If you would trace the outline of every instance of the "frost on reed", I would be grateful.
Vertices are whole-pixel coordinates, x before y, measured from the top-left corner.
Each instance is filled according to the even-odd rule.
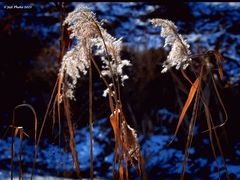
[[[183,69],[187,68],[188,65],[191,60],[191,58],[189,57],[191,53],[189,49],[190,46],[178,32],[177,28],[173,22],[168,20],[160,19],[153,19],[149,21],[154,25],[157,26],[161,26],[161,35],[164,39],[165,37],[165,42],[164,47],[169,46],[167,45],[171,46],[171,49],[168,56],[166,61],[163,64],[163,68],[162,73],[166,72],[169,69],[174,66],[176,66],[176,69],[183,68]]]
[[[137,138],[137,134],[136,131],[127,124],[126,121],[123,121],[121,125],[121,129],[123,142],[126,146],[127,144],[127,152],[125,152],[124,157],[126,159],[127,159],[129,155],[132,159],[132,157],[136,160],[138,160],[140,153],[139,149],[140,149]]]
[[[114,165],[119,162],[119,176],[122,177],[128,174],[128,166],[129,162],[136,170],[134,163],[134,159],[140,163],[141,154],[139,148],[136,131],[128,125],[122,110],[122,107],[120,95],[120,84],[124,86],[124,80],[128,79],[128,76],[123,74],[123,67],[131,65],[130,61],[121,59],[120,53],[122,48],[122,39],[117,39],[113,37],[102,27],[102,23],[97,20],[94,13],[90,11],[87,7],[81,6],[69,14],[68,15],[63,24],[68,26],[68,30],[71,32],[70,37],[74,43],[72,47],[67,52],[63,57],[62,63],[59,72],[59,82],[60,86],[58,86],[58,99],[62,99],[69,104],[68,99],[75,99],[74,92],[78,79],[89,72],[89,102],[91,102],[89,106],[90,127],[92,128],[92,120],[90,115],[92,114],[92,76],[91,77],[92,69],[92,64],[94,65],[107,88],[103,93],[103,97],[108,95],[109,99],[109,106],[111,110],[110,121],[114,131],[116,147],[115,148]],[[96,63],[94,57],[100,57],[101,67]],[[141,166],[139,163],[138,168],[141,173]],[[92,141],[91,136],[91,128],[90,131],[90,141]],[[121,170],[125,169],[125,173]]]
[[[101,76],[107,76],[116,80],[120,77],[121,83],[123,85],[124,80],[128,79],[128,76],[123,74],[123,67],[132,65],[128,60],[122,60],[120,56],[120,52],[122,47],[122,39],[117,39],[111,36],[102,26],[103,21],[99,22],[96,18],[94,13],[84,6],[81,6],[69,14],[64,21],[64,25],[68,25],[68,29],[71,33],[70,38],[75,40],[74,46],[64,55],[59,73],[60,77],[65,79],[64,85],[67,85],[65,92],[63,92],[63,95],[71,99],[75,99],[74,94],[74,90],[76,86],[77,80],[83,75],[87,73],[92,56],[96,55],[100,56],[102,63]],[[106,90],[104,94],[106,96]]]

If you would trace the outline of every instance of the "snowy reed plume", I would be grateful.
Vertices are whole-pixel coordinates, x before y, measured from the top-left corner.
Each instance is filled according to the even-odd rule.
[[[103,22],[99,22],[96,18],[95,14],[89,10],[86,6],[81,6],[69,14],[64,21],[64,25],[68,25],[68,29],[71,33],[70,38],[74,40],[74,46],[64,55],[59,73],[60,77],[65,79],[64,85],[67,86],[65,92],[62,94],[71,99],[75,99],[74,94],[74,90],[76,86],[77,81],[80,77],[88,72],[89,64],[94,55],[100,56],[102,63],[101,76],[107,76],[113,78],[117,81],[120,76],[121,84],[123,85],[124,80],[128,79],[128,76],[123,74],[123,67],[131,65],[130,61],[126,60],[122,60],[120,56],[120,52],[122,48],[122,39],[117,39],[111,36],[102,26]]]
[[[163,64],[163,70],[160,72],[164,73],[169,69],[172,67],[176,66],[176,69],[179,69],[180,67],[184,69],[188,67],[190,60],[191,62],[191,58],[189,57],[191,53],[189,49],[190,46],[178,32],[177,28],[173,22],[168,20],[160,19],[153,19],[149,21],[154,25],[157,26],[161,26],[161,35],[164,39],[165,37],[165,42],[164,47],[168,46],[168,44],[171,48],[171,49],[168,56],[166,61]]]

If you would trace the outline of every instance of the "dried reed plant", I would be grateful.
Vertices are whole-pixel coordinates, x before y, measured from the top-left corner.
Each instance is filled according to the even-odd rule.
[[[63,105],[64,114],[66,118],[70,139],[69,143],[78,178],[81,179],[80,166],[76,150],[75,138],[75,131],[72,120],[71,104],[70,100],[76,100],[74,93],[78,79],[89,73],[89,115],[90,137],[90,178],[93,179],[93,137],[92,133],[93,123],[93,118],[92,97],[93,91],[92,87],[93,83],[92,72],[93,67],[95,68],[106,87],[103,93],[103,96],[108,96],[109,107],[111,111],[110,120],[115,136],[115,151],[113,171],[113,178],[118,177],[121,179],[128,178],[128,163],[137,170],[139,175],[141,172],[141,155],[136,133],[136,131],[129,126],[123,113],[122,108],[120,86],[124,86],[124,81],[129,77],[123,73],[123,67],[131,65],[130,61],[121,59],[120,55],[122,44],[122,40],[113,37],[102,27],[103,21],[99,22],[93,12],[85,6],[81,6],[69,14],[68,14],[65,20],[61,22],[63,28],[67,27],[68,37],[63,38],[63,34],[62,32],[61,44],[66,46],[61,48],[62,60],[57,80],[50,99],[40,131],[37,142],[37,149],[38,147],[42,132],[51,106],[53,107],[53,125],[55,122],[55,117],[57,117],[60,126],[61,112],[61,105]],[[96,56],[100,56],[102,67],[100,68],[95,59]],[[118,172],[116,175],[114,171],[116,162],[118,165]],[[37,150],[34,157],[33,171],[34,170],[37,154]],[[136,169],[134,161],[138,161],[138,170]]]
[[[20,104],[15,107],[13,111],[13,116],[12,123],[9,127],[13,128],[12,129],[12,136],[11,153],[11,179],[13,179],[14,157],[15,159],[15,147],[14,143],[17,136],[19,134],[20,141],[19,148],[19,179],[23,179],[23,175],[22,160],[22,147],[23,137],[25,136],[29,138],[29,135],[25,132],[23,127],[19,126],[18,127],[15,125],[16,121],[16,110],[20,109],[21,108],[26,108],[30,109],[33,114],[34,118],[34,152],[36,152],[36,148],[37,132],[37,125],[38,121],[37,117],[36,112],[33,107],[29,104]],[[9,129],[7,129],[6,134],[8,130]]]
[[[117,39],[111,36],[102,26],[103,21],[99,22],[96,18],[95,14],[86,7],[81,6],[67,15],[63,25],[67,25],[70,32],[70,38],[75,40],[76,44],[68,50],[68,52],[64,55],[61,67],[59,73],[59,78],[57,98],[57,103],[59,106],[62,98],[66,113],[71,109],[65,106],[67,99],[75,99],[74,95],[74,91],[78,78],[85,74],[89,73],[89,114],[90,136],[90,176],[93,180],[93,158],[92,135],[92,126],[93,122],[92,115],[92,67],[93,65],[96,69],[107,88],[102,95],[104,96],[108,95],[110,109],[112,113],[110,117],[110,121],[114,130],[116,145],[114,163],[118,162],[119,166],[118,168],[119,176],[122,179],[128,176],[128,166],[127,168],[128,161],[135,168],[133,158],[140,162],[140,154],[139,147],[135,130],[128,125],[123,113],[122,108],[120,86],[124,84],[124,80],[128,79],[127,75],[123,74],[123,67],[132,65],[129,60],[122,60],[120,55],[122,43],[121,38]],[[102,64],[101,69],[97,64],[94,58],[96,56],[100,56]],[[113,177],[114,175],[114,168],[113,169]],[[125,168],[125,174],[123,171]]]
[[[187,141],[185,151],[184,159],[182,168],[181,179],[184,179],[185,172],[189,155],[190,148],[192,144],[194,133],[194,129],[196,122],[200,117],[200,111],[203,107],[205,114],[208,129],[203,132],[208,132],[212,150],[215,159],[217,158],[216,151],[214,144],[214,137],[217,144],[218,150],[222,158],[222,162],[224,166],[226,177],[229,179],[227,168],[219,138],[216,131],[216,128],[223,127],[226,122],[228,118],[226,110],[222,101],[215,82],[214,76],[216,75],[213,71],[213,65],[210,61],[210,57],[213,56],[216,62],[218,71],[218,76],[220,80],[223,78],[223,74],[222,69],[221,62],[223,58],[219,52],[215,51],[209,51],[205,53],[194,55],[192,55],[189,49],[190,47],[186,41],[178,32],[177,28],[174,23],[168,20],[160,19],[153,19],[150,21],[153,25],[161,27],[161,35],[165,40],[165,46],[170,46],[171,49],[166,61],[163,64],[163,68],[162,73],[166,72],[172,67],[176,66],[176,69],[180,69],[183,76],[191,85],[187,100],[186,101],[181,112],[175,132],[172,140],[170,143],[174,140],[181,125],[188,109],[193,104],[192,114],[189,125]],[[222,109],[222,111],[225,115],[225,120],[219,125],[215,125],[209,107],[209,95],[207,96],[210,92],[209,86],[205,85],[210,81],[212,82],[216,96]],[[194,83],[184,71],[190,64],[191,71],[195,74],[195,77]],[[220,170],[218,165],[218,172],[220,178]]]

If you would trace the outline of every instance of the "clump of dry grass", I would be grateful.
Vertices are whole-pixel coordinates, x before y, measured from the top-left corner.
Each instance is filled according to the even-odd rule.
[[[75,131],[72,120],[71,104],[69,100],[76,100],[74,93],[77,82],[80,77],[89,73],[89,115],[90,137],[90,178],[93,179],[93,145],[92,141],[93,115],[93,102],[92,97],[93,91],[92,86],[93,82],[92,75],[93,68],[96,69],[107,88],[103,94],[108,96],[109,107],[111,111],[110,120],[115,136],[115,147],[114,168],[116,163],[118,163],[118,173],[116,176],[113,167],[113,177],[117,176],[122,179],[128,178],[128,163],[136,169],[133,158],[139,162],[139,171],[141,171],[141,156],[135,130],[130,127],[127,122],[122,110],[121,96],[120,87],[128,77],[127,75],[123,74],[123,67],[131,65],[130,61],[121,59],[120,55],[121,47],[121,39],[117,39],[113,37],[102,27],[102,23],[97,20],[94,13],[90,11],[87,7],[82,6],[68,14],[68,15],[64,21],[62,21],[63,26],[67,26],[68,31],[71,39],[77,43],[73,44],[71,40],[61,38],[62,40],[69,43],[60,43],[66,45],[68,48],[67,52],[62,56],[62,61],[57,80],[50,99],[37,142],[37,148],[38,146],[45,122],[51,106],[53,107],[53,125],[55,122],[55,117],[57,117],[60,126],[61,106],[63,105],[64,114],[66,119],[70,138],[69,143],[77,173],[77,175],[81,180],[80,163],[78,160],[74,136],[75,136]],[[94,59],[95,55],[100,56],[102,64],[101,69]],[[34,169],[37,153],[36,151],[35,156],[33,169]]]
[[[122,180],[124,177],[123,169],[125,169],[125,177],[129,176],[127,168],[128,161],[135,168],[132,158],[139,160],[140,158],[139,146],[137,141],[136,132],[128,125],[123,113],[122,108],[120,86],[129,77],[123,74],[123,67],[131,65],[128,60],[122,60],[120,56],[121,46],[121,39],[117,39],[113,37],[101,26],[101,22],[97,21],[95,14],[86,7],[82,6],[69,14],[63,23],[69,26],[68,30],[71,32],[70,38],[75,38],[77,44],[64,55],[59,75],[59,80],[57,97],[58,101],[58,107],[61,102],[62,97],[65,111],[66,112],[70,111],[69,103],[66,104],[68,98],[74,99],[73,91],[77,82],[78,78],[87,73],[87,69],[89,69],[89,114],[90,136],[90,176],[93,180],[93,167],[92,126],[93,121],[92,116],[92,66],[95,67],[107,88],[104,94],[108,94],[109,104],[112,113],[110,117],[110,121],[114,130],[116,145],[114,163],[119,162],[119,176]],[[100,56],[103,65],[100,69],[95,60],[94,55]],[[110,77],[110,81],[106,77]],[[69,115],[67,119],[70,119]],[[71,131],[74,129],[68,129]]]
[[[31,105],[27,104],[21,104],[17,106],[16,106],[13,111],[13,116],[12,123],[10,126],[12,129],[12,136],[11,153],[11,179],[13,179],[13,172],[15,153],[15,148],[14,143],[17,136],[19,134],[20,141],[19,148],[19,179],[23,179],[22,159],[22,146],[23,138],[24,136],[29,137],[29,135],[24,131],[23,127],[20,126],[18,127],[15,126],[16,120],[15,114],[17,110],[24,107],[30,109],[33,114],[34,118],[34,152],[36,152],[36,148],[37,132],[37,125],[38,121],[36,113],[34,109]],[[6,132],[7,133],[8,129]]]
[[[182,123],[188,109],[193,103],[192,115],[189,124],[188,134],[183,164],[182,168],[181,179],[184,179],[185,172],[189,155],[189,151],[192,144],[194,133],[194,129],[197,119],[199,119],[200,112],[203,107],[203,111],[204,110],[208,128],[205,132],[209,132],[209,137],[213,154],[216,160],[216,149],[213,142],[215,137],[217,145],[219,151],[222,158],[222,162],[224,166],[227,178],[229,179],[229,177],[222,149],[219,138],[216,131],[216,128],[223,127],[226,122],[228,118],[226,110],[222,101],[215,82],[213,69],[213,65],[210,61],[210,57],[213,56],[216,62],[220,81],[223,77],[222,67],[221,64],[222,58],[221,54],[216,51],[209,51],[205,53],[196,55],[191,55],[189,48],[190,47],[187,43],[177,31],[177,29],[173,22],[168,20],[158,19],[151,20],[153,25],[162,26],[161,35],[165,40],[165,46],[171,45],[171,49],[166,61],[164,63],[162,72],[165,72],[171,68],[171,67],[176,66],[176,69],[180,69],[183,76],[191,85],[187,100],[184,105],[178,121],[174,136],[171,142],[173,141]],[[210,81],[211,81],[218,100],[221,107],[225,116],[224,122],[219,125],[215,125],[209,107],[209,99],[210,89],[208,85],[204,85]],[[195,76],[194,83],[184,71],[189,64],[191,69]],[[220,171],[218,167],[219,178],[220,176]]]

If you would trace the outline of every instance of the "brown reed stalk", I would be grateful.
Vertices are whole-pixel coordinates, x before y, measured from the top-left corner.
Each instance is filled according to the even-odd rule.
[[[24,135],[28,137],[30,136],[24,131],[22,127],[16,127],[15,124],[15,116],[16,110],[23,107],[28,107],[26,108],[30,109],[34,116],[34,144],[36,144],[37,130],[37,124],[38,122],[36,113],[33,107],[29,104],[20,104],[15,107],[13,111],[13,116],[12,123],[9,127],[13,128],[12,129],[12,135],[11,152],[11,179],[13,179],[13,164],[15,155],[15,151],[14,142],[17,136],[18,132],[19,132],[20,141],[19,154],[20,157],[19,162],[19,179],[23,179],[22,162],[21,164],[22,158],[22,147],[23,135]],[[34,151],[36,150],[34,146]],[[7,131],[6,132],[7,134]]]
[[[58,84],[59,78],[58,78],[53,89],[49,102],[47,106],[46,112],[45,112],[43,120],[39,133],[36,143],[35,148],[34,157],[32,169],[31,174],[31,180],[32,180],[33,177],[36,164],[36,160],[38,152],[39,145],[40,141],[43,131],[47,118],[47,117],[49,113],[50,109],[53,99],[56,89]]]
[[[72,123],[71,117],[70,104],[69,99],[65,97],[63,97],[64,111],[65,116],[67,121],[68,128],[70,137],[69,142],[70,147],[72,155],[73,160],[76,167],[76,169],[77,175],[79,179],[82,179],[80,169],[80,165],[78,160],[78,156],[77,156],[75,140],[74,135],[74,129]]]
[[[92,130],[93,126],[93,111],[92,107],[93,103],[93,92],[92,85],[93,87],[92,76],[92,64],[90,60],[89,65],[89,121],[90,137],[90,179],[93,180],[94,176],[93,178],[93,142],[92,144],[93,140],[93,134]]]

